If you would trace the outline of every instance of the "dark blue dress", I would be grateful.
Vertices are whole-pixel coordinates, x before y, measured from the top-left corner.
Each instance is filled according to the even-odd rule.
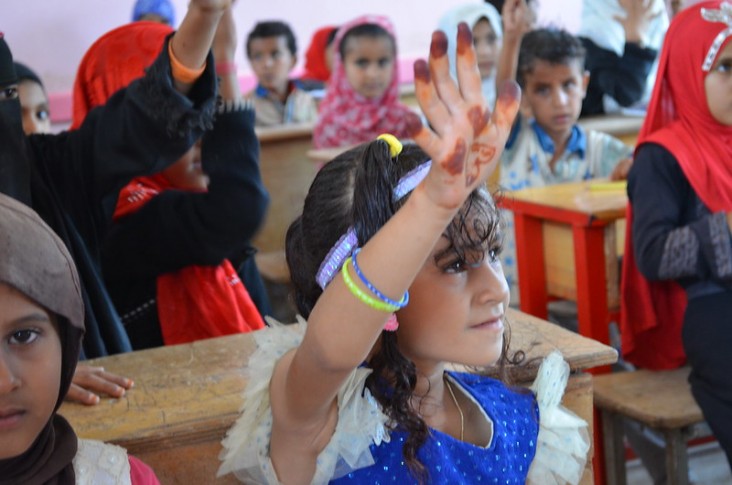
[[[539,412],[534,395],[528,391],[510,389],[499,381],[487,377],[462,373],[448,373],[452,380],[462,387],[481,407],[493,423],[493,436],[489,446],[484,448],[460,441],[432,428],[431,435],[418,452],[418,458],[426,467],[429,473],[428,482],[438,484],[524,484],[536,450],[536,440],[539,429]],[[391,440],[378,446],[371,445],[371,452],[375,461],[374,465],[359,469],[329,483],[398,484],[418,483],[417,479],[411,474],[403,459],[402,449],[407,433],[399,429],[390,432]]]

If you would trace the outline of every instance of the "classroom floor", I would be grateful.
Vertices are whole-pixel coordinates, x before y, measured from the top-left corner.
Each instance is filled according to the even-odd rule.
[[[732,485],[732,475],[726,459],[718,444],[714,442],[693,447],[689,451],[689,459],[690,477],[693,485]],[[652,480],[638,458],[627,462],[626,467],[628,485],[653,485]]]

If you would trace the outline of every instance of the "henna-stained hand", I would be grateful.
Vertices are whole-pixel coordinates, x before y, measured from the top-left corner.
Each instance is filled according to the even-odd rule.
[[[440,31],[435,32],[432,37],[429,61],[417,60],[414,66],[416,97],[431,127],[423,126],[416,115],[408,121],[412,138],[432,157],[433,163],[429,174],[422,184],[431,200],[440,207],[454,210],[460,207],[469,193],[485,181],[495,169],[519,107],[520,90],[514,81],[507,81],[499,93],[495,111],[491,113],[482,96],[481,79],[477,66],[470,28],[464,22],[458,26],[456,67],[458,84],[450,77],[446,35]]]

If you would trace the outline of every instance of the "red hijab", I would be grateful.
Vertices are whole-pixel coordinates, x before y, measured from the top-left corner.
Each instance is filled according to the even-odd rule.
[[[185,343],[206,338],[261,329],[264,323],[235,269],[227,259],[217,266],[191,266],[158,276],[156,298],[161,331],[166,345]],[[165,38],[174,31],[168,26],[151,22],[134,22],[109,32],[92,45],[81,62],[74,85],[74,127],[78,127],[91,109],[104,103],[117,91],[143,75],[146,67],[152,64],[165,44]],[[135,212],[163,191],[175,189],[161,173],[148,177],[139,177],[130,182],[120,193],[114,216],[115,221]]]
[[[306,52],[304,71],[301,77],[302,79],[315,80],[326,82],[329,80],[331,73],[326,61],[326,51],[328,44],[328,38],[339,27],[333,26],[327,26],[319,29],[313,34],[310,44]]]
[[[115,92],[131,83],[135,79],[143,76],[146,68],[152,64],[162,49],[165,37],[173,32],[172,28],[161,23],[142,21],[128,24],[115,29],[100,37],[89,49],[84,56],[78,68],[73,90],[73,115],[71,128],[75,129],[79,127],[88,113],[94,108],[105,103]]]
[[[336,48],[334,55],[333,69],[324,100],[320,103],[318,120],[313,135],[314,148],[345,147],[372,140],[382,133],[387,132],[399,138],[408,138],[406,124],[407,114],[411,111],[399,101],[398,79],[399,81],[395,31],[391,23],[385,16],[365,15],[357,18],[340,27],[334,41]],[[394,43],[395,58],[391,82],[382,97],[378,99],[365,98],[356,92],[348,81],[338,47],[349,30],[364,24],[374,24],[380,26],[389,33]]]
[[[661,145],[673,154],[697,195],[712,212],[732,210],[732,127],[717,122],[709,111],[704,84],[707,73],[701,68],[718,34],[728,28],[728,24],[706,20],[702,16],[702,9],[719,10],[722,2],[716,0],[699,3],[684,10],[675,17],[668,30],[660,56],[656,81],[646,117],[638,139],[638,147],[649,142]],[[676,282],[649,282],[641,275],[636,266],[632,241],[632,207],[628,205],[625,253],[623,265],[621,319],[622,346],[625,359],[639,366],[652,369],[667,369],[682,366],[686,360],[681,340],[681,330],[686,303],[686,294]],[[729,36],[719,48],[723,47],[730,41]]]

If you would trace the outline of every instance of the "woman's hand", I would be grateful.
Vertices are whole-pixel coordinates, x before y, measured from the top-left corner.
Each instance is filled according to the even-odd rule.
[[[95,367],[83,364],[79,364],[76,369],[71,385],[66,397],[67,400],[88,405],[94,405],[100,402],[99,394],[104,394],[116,398],[122,397],[128,389],[132,388],[134,384],[131,379],[108,372],[102,367]]]
[[[496,167],[519,107],[520,89],[514,81],[507,81],[499,93],[494,114],[487,108],[482,95],[480,75],[477,66],[470,28],[464,22],[458,26],[457,47],[457,86],[450,76],[446,35],[439,30],[433,34],[428,64],[421,59],[414,64],[416,97],[431,127],[422,126],[417,116],[409,120],[413,139],[431,156],[433,163],[429,174],[420,186],[435,205],[448,210],[457,210],[473,189],[484,183]]]

